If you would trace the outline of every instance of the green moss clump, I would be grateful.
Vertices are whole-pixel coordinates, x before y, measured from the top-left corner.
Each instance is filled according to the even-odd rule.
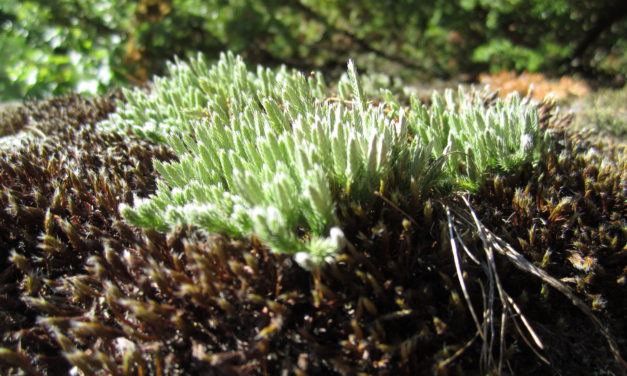
[[[134,225],[164,231],[182,224],[194,225],[210,233],[220,233],[235,237],[257,236],[274,251],[292,255],[304,266],[331,262],[344,245],[343,225],[337,215],[341,205],[361,205],[365,209],[380,196],[390,197],[395,204],[401,204],[399,197],[411,197],[414,203],[432,195],[453,189],[476,190],[490,170],[510,171],[527,162],[538,162],[549,135],[540,127],[536,107],[517,97],[492,100],[486,105],[486,98],[478,92],[450,91],[432,96],[432,106],[425,106],[413,96],[407,109],[389,92],[384,93],[384,101],[375,105],[365,97],[357,72],[351,62],[347,73],[337,86],[337,97],[329,93],[320,74],[310,77],[283,69],[273,71],[259,66],[256,71],[248,70],[241,58],[228,53],[210,67],[200,55],[188,63],[178,61],[170,65],[170,76],[157,79],[153,92],[125,91],[128,102],[100,126],[105,130],[134,134],[169,145],[179,158],[173,163],[154,162],[161,178],[156,194],[119,209],[125,219]]]

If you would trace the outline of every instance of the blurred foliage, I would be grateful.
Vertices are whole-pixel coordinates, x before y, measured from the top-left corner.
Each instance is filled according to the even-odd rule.
[[[611,75],[627,71],[627,3],[621,0],[454,0],[362,0],[0,0],[0,49],[6,51],[0,71],[0,99],[59,94],[72,90],[82,92],[98,92],[120,83],[139,83],[164,72],[165,62],[175,55],[183,56],[199,51],[212,58],[227,49],[242,55],[250,62],[274,65],[282,63],[301,69],[333,70],[344,66],[348,57],[353,57],[361,68],[380,69],[382,64],[394,73],[399,69],[421,74],[425,77],[449,77],[464,73],[475,74],[482,71],[515,70],[541,71],[564,74],[576,69],[595,75],[600,72]]]
[[[627,140],[627,85],[621,89],[604,89],[592,94],[577,102],[573,106],[576,111],[576,115],[574,125],[579,128],[586,128],[592,130],[593,134],[598,134],[602,136],[607,136],[624,145]]]
[[[82,92],[96,93],[117,83],[126,82],[122,71],[117,71],[119,67],[123,66],[121,58],[124,54],[124,39],[131,8],[128,1],[71,0],[58,0],[53,2],[33,1],[0,0],[0,48],[4,53],[0,73],[0,99],[15,98],[26,96],[40,97],[49,94],[61,94],[72,90]]]

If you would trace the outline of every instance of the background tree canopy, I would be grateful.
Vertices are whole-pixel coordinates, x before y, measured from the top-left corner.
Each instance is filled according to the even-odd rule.
[[[449,78],[463,74],[470,78],[483,71],[523,70],[562,74],[577,71],[593,77],[615,77],[627,70],[627,3],[622,0],[557,0],[549,2],[541,0],[427,0],[153,0],[0,0],[0,48],[4,53],[0,74],[0,100],[30,96],[39,97],[72,91],[98,93],[115,85],[144,82],[154,74],[162,74],[167,60],[199,51],[214,59],[220,51],[229,50],[243,55],[250,63],[285,64],[302,69],[333,71],[350,57],[356,59],[358,67],[406,72],[423,77]]]

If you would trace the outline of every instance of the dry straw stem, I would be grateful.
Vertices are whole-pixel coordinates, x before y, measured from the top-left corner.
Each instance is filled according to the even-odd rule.
[[[503,360],[505,344],[505,334],[506,322],[511,318],[521,336],[539,358],[548,365],[548,360],[540,354],[534,347],[542,350],[544,345],[512,298],[506,293],[502,285],[497,271],[493,252],[493,248],[484,243],[485,261],[480,261],[465,244],[456,227],[453,223],[450,206],[444,205],[446,211],[450,245],[458,278],[466,303],[477,328],[477,333],[482,340],[481,365],[483,372],[490,370],[496,370],[497,374],[501,374],[503,370]],[[480,281],[484,299],[483,322],[480,322],[472,304],[465,281],[457,245],[458,242],[469,257],[477,264],[481,266],[488,280],[487,293],[486,298],[486,289]],[[496,365],[493,356],[493,350],[495,338],[495,327],[497,323],[494,318],[495,314],[495,289],[502,308],[500,323],[498,361]],[[527,332],[533,338],[533,344],[528,341],[525,334],[517,322],[517,318],[521,320]]]
[[[467,198],[461,196],[471,216],[471,220],[458,211],[455,216],[475,230],[482,242],[487,261],[482,262],[482,266],[488,275],[489,285],[488,293],[491,294],[490,284],[495,283],[503,308],[503,315],[508,314],[514,318],[519,317],[538,348],[542,350],[543,346],[541,341],[511,297],[509,297],[500,284],[492,252],[495,251],[504,256],[519,269],[537,277],[564,295],[591,320],[604,337],[615,359],[623,369],[627,369],[627,364],[620,353],[617,343],[606,326],[601,322],[587,305],[577,296],[573,290],[526,259],[510,245],[487,228],[481,223]],[[484,353],[488,350],[488,360],[491,353],[492,341],[492,336],[489,325],[492,321],[493,310],[490,297],[490,302],[483,317],[489,322],[479,323],[476,314],[468,296],[461,268],[458,263],[459,255],[456,245],[456,239],[463,245],[463,241],[460,236],[453,236],[453,226],[449,208],[445,206],[447,213],[451,246],[454,257],[459,280],[470,311],[477,326],[479,334],[484,341],[489,343],[488,349],[484,349]],[[500,356],[502,356],[503,342],[503,336],[501,332],[501,347]],[[505,326],[505,315],[501,321],[502,331]],[[500,374],[502,368],[501,359],[499,359],[498,368]],[[535,350],[533,351],[544,361],[548,361]],[[485,365],[491,365],[490,361]]]

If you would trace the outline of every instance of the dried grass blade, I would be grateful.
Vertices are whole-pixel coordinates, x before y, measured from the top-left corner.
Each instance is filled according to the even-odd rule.
[[[468,200],[463,197],[465,203],[470,211],[476,226],[490,238],[491,242],[499,253],[505,256],[518,268],[523,271],[533,274],[557,290],[570,299],[572,303],[584,313],[595,325],[604,337],[615,359],[623,369],[627,369],[627,363],[621,355],[617,344],[606,326],[597,318],[589,307],[567,286],[527,260],[510,245],[488,229],[484,227],[477,217]]]
[[[449,234],[451,245],[451,251],[453,255],[456,270],[461,289],[471,315],[477,327],[478,333],[485,342],[485,336],[484,329],[480,323],[476,313],[474,309],[463,277],[463,273],[460,260],[459,253],[453,232],[453,225],[451,220],[450,209],[446,207],[447,218],[449,230]]]

